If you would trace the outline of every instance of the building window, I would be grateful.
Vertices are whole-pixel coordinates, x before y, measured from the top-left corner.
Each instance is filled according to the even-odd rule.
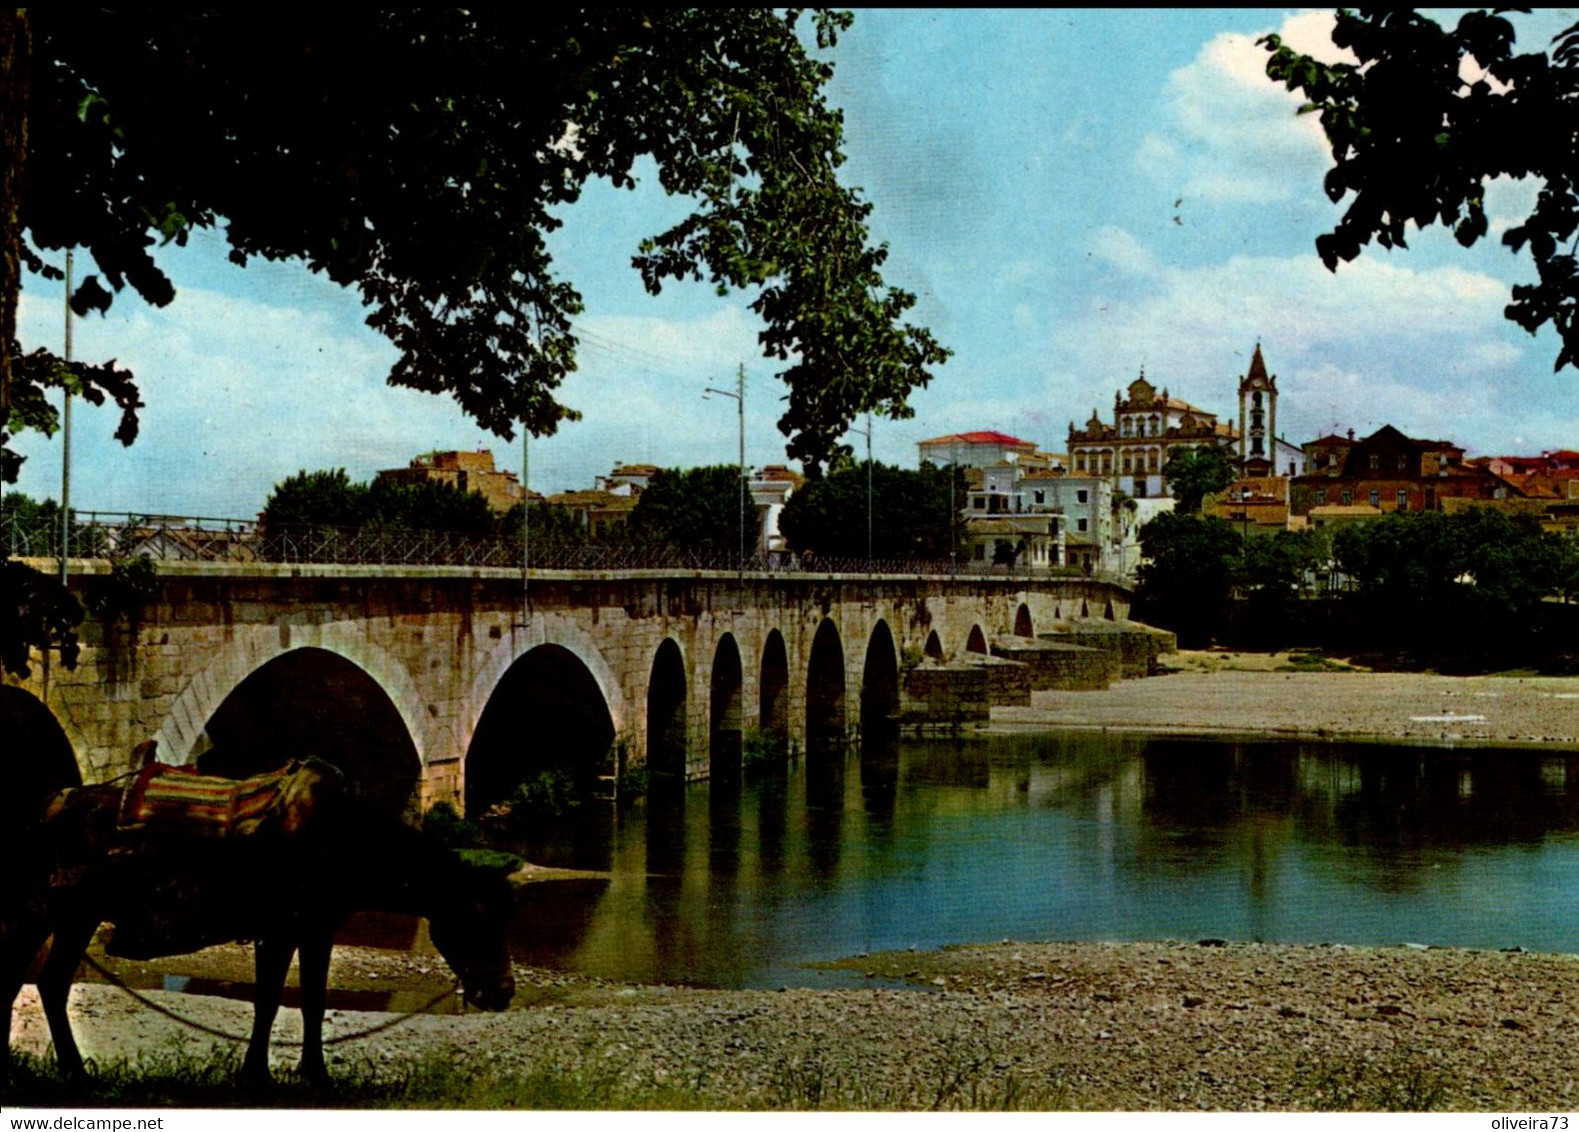
[[[1315,502],[1317,506],[1325,505],[1326,501],[1326,491],[1323,487],[1315,490]]]
[[[1369,504],[1374,507],[1379,507],[1379,489],[1371,489],[1369,493]]]
[[[1397,466],[1398,470],[1406,470],[1407,466],[1407,459],[1406,455],[1400,454],[1397,458]]]
[[[1045,503],[1045,492],[1041,490],[1036,490],[1034,493],[1034,500],[1036,504],[1041,504]]]
[[[985,561],[985,545],[979,543],[974,546],[974,559],[978,561]]]
[[[1084,518],[1079,518],[1077,521],[1077,530],[1080,532],[1086,532],[1088,529],[1088,519]]]
[[[986,499],[983,497],[977,497],[972,501],[973,509],[984,510],[986,507]]]
[[[1351,505],[1353,501],[1353,493],[1351,489],[1343,489],[1341,494],[1342,504],[1346,506]]]
[[[1088,501],[1088,491],[1085,489],[1079,489],[1077,492],[1077,501],[1082,504],[1087,503]]]
[[[1396,495],[1397,509],[1401,511],[1408,509],[1408,494],[1407,489],[1398,489]]]
[[[1369,466],[1370,470],[1378,470],[1379,466],[1379,456],[1373,453],[1369,457]]]

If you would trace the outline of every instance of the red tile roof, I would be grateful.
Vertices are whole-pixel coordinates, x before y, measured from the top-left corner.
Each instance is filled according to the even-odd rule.
[[[1014,437],[1008,434],[996,431],[984,430],[942,436],[918,442],[923,445],[933,445],[953,442],[976,444],[999,444],[1012,447],[1035,448],[1035,443]]]

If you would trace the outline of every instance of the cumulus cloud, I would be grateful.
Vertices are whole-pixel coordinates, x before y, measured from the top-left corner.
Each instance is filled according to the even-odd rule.
[[[1417,270],[1380,257],[1364,257],[1330,275],[1312,255],[1289,258],[1240,256],[1200,268],[1158,273],[1156,290],[1061,325],[1049,353],[1067,361],[1049,375],[1042,394],[1047,404],[1067,406],[1066,414],[1083,420],[1094,400],[1107,413],[1107,400],[1143,366],[1149,379],[1179,397],[1226,416],[1235,412],[1237,383],[1258,340],[1281,387],[1280,428],[1296,442],[1339,427],[1355,427],[1362,435],[1387,422],[1415,435],[1438,435],[1486,449],[1511,447],[1515,420],[1529,433],[1532,407],[1551,407],[1549,446],[1565,435],[1557,420],[1578,407],[1572,381],[1551,378],[1542,352],[1502,318],[1509,291],[1504,282],[1454,266]]]
[[[314,299],[241,297],[186,285],[170,308],[155,311],[130,299],[116,304],[108,318],[77,322],[76,356],[117,361],[137,374],[146,404],[138,443],[126,450],[112,440],[113,412],[78,408],[73,429],[73,500],[85,509],[249,517],[260,508],[273,484],[302,468],[344,467],[359,480],[429,449],[491,447],[500,467],[520,468],[520,448],[476,427],[451,399],[386,385],[394,347],[360,324],[354,301],[322,304],[309,283]],[[755,462],[783,461],[783,441],[774,423],[782,408],[755,343],[755,327],[744,310],[733,308],[693,319],[587,317],[582,329],[581,370],[567,379],[560,398],[586,415],[533,447],[533,484],[544,491],[589,485],[613,458],[674,463],[732,462],[737,447],[734,403],[701,399],[705,385],[734,389],[735,366],[743,361],[755,376],[748,391],[748,432],[756,441],[747,455]],[[29,458],[18,488],[36,496],[59,495],[60,441],[30,435],[20,445]],[[61,305],[47,294],[24,294],[19,316],[23,344],[60,346]]]
[[[1095,258],[1124,272],[1139,275],[1151,275],[1156,269],[1156,262],[1150,251],[1129,231],[1110,225],[1105,225],[1092,237],[1091,250]]]
[[[1136,155],[1136,164],[1151,177],[1189,197],[1215,202],[1261,204],[1291,199],[1317,184],[1330,163],[1319,122],[1315,117],[1295,114],[1302,98],[1274,84],[1265,76],[1267,52],[1248,35],[1223,33],[1209,41],[1192,62],[1170,74],[1164,95],[1163,126],[1145,137]],[[1291,47],[1332,60],[1338,55],[1330,40],[1331,15],[1311,13],[1290,17],[1279,31]]]

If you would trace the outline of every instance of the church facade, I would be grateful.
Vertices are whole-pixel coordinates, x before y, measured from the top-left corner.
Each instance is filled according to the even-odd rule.
[[[1238,388],[1239,424],[1220,420],[1215,413],[1170,396],[1166,388],[1159,390],[1142,373],[1123,392],[1115,393],[1113,424],[1104,423],[1095,410],[1083,429],[1069,424],[1068,450],[1072,473],[1109,476],[1116,490],[1138,499],[1168,496],[1166,470],[1169,459],[1181,451],[1210,445],[1222,447],[1244,477],[1296,476],[1304,472],[1306,460],[1303,450],[1279,438],[1276,431],[1278,394],[1276,376],[1268,373],[1259,343]]]
[[[1164,474],[1168,460],[1179,451],[1210,445],[1227,445],[1236,438],[1232,426],[1218,420],[1217,415],[1169,395],[1166,387],[1159,392],[1142,374],[1122,393],[1115,393],[1113,424],[1104,423],[1095,410],[1083,429],[1069,422],[1068,451],[1073,473],[1110,476],[1116,489],[1136,499],[1168,495]]]

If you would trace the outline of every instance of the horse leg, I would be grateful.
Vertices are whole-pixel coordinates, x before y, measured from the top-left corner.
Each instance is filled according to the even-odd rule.
[[[299,971],[303,1025],[303,1044],[299,1070],[303,1078],[315,1084],[327,1084],[328,1074],[323,1054],[322,1031],[326,1002],[329,967],[333,941],[332,930],[306,932],[301,942]]]
[[[49,931],[47,920],[40,916],[22,918],[0,931],[0,1015],[7,1041],[0,1055],[0,1089],[4,1089],[9,1078],[11,1057],[10,1048],[10,1037],[15,1001],[24,983],[29,967],[48,937]]]
[[[48,1023],[54,1046],[57,1066],[62,1075],[68,1077],[81,1076],[85,1070],[83,1060],[72,1031],[67,1010],[70,989],[92,936],[98,925],[95,920],[57,924],[47,957],[39,973],[37,984],[43,1011]]]
[[[248,1047],[242,1067],[242,1076],[258,1084],[272,1083],[268,1055],[271,1031],[283,996],[283,988],[295,946],[278,939],[259,939],[255,948],[255,998],[254,1019]]]

